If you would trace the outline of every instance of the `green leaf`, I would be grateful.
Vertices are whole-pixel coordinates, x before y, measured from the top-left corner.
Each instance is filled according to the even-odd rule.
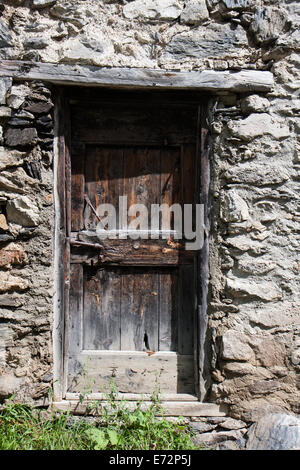
[[[119,440],[119,434],[114,430],[108,429],[107,431],[109,436],[110,442],[114,446],[118,444]]]
[[[106,449],[107,445],[108,445],[109,441],[105,436],[105,432],[96,428],[93,428],[89,430],[88,429],[87,433],[93,442],[95,442],[95,450],[102,450]]]

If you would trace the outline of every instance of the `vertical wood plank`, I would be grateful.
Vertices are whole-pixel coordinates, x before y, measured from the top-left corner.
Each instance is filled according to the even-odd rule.
[[[69,353],[72,354],[79,353],[82,348],[81,342],[82,328],[83,298],[83,269],[82,265],[78,264],[71,264],[70,269],[70,291],[69,314],[70,318],[69,339]]]
[[[85,146],[80,144],[74,145],[73,143],[71,154],[72,177],[71,200],[71,231],[78,231],[84,229],[84,221],[83,217],[84,213],[84,197],[85,179],[84,172],[85,150]]]
[[[160,289],[159,310],[159,351],[177,351],[178,345],[178,269],[170,270],[162,270],[159,274]]]
[[[85,165],[85,191],[89,198],[93,206],[97,210],[98,205],[108,203],[114,205],[118,213],[119,200],[119,196],[122,195],[123,177],[123,152],[122,148],[98,146],[87,147]],[[87,203],[85,209],[84,222],[85,228],[91,230],[95,230],[99,221],[90,207]]]
[[[179,294],[180,292],[179,300],[178,323],[178,352],[181,354],[193,354],[193,339],[194,333],[193,329],[194,323],[194,317],[196,305],[195,298],[195,281],[194,264],[190,265],[181,265],[179,268]]]
[[[127,195],[128,207],[134,204],[144,204],[148,211],[148,226],[150,225],[151,217],[151,204],[159,203],[160,181],[160,148],[142,147],[129,147],[124,149],[124,195]],[[132,215],[129,219],[129,223],[136,217]]]
[[[161,152],[161,173],[160,204],[167,204],[170,206],[176,203],[181,203],[180,196],[180,147],[162,147]],[[172,212],[171,216],[171,220],[164,220],[164,214],[162,217],[162,227],[166,226],[167,227],[170,222],[170,228],[174,230],[174,215]]]
[[[84,303],[83,348],[89,350],[120,350],[120,295],[121,277],[118,269],[110,268],[103,269],[89,268],[85,268],[84,283]]]
[[[158,350],[158,301],[159,297],[158,292],[158,274],[156,270],[145,271],[145,269],[133,268],[123,270],[122,283],[121,310],[121,349],[131,351]]]

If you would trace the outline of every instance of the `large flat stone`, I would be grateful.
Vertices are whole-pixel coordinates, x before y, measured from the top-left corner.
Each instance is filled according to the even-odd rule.
[[[253,298],[258,299],[265,301],[269,301],[278,300],[282,298],[282,293],[273,282],[263,281],[256,282],[248,280],[240,279],[230,279],[228,278],[226,283],[228,292],[236,298],[249,299]]]
[[[252,425],[248,433],[247,450],[300,450],[300,419],[295,416],[282,413],[273,413],[275,414],[266,415],[259,419],[258,422]]]
[[[239,164],[229,169],[225,174],[226,179],[231,182],[236,183],[245,183],[249,185],[253,184],[259,186],[263,186],[283,183],[289,179],[288,171],[284,168],[277,164],[273,164],[273,165],[265,163],[266,164],[261,163],[247,162],[248,163]]]
[[[227,24],[221,24],[212,23],[203,28],[192,30],[175,35],[166,48],[162,56],[162,61],[180,62],[192,59],[235,57],[242,53],[242,49],[248,47],[248,42],[246,34],[243,28],[240,25],[233,29]]]

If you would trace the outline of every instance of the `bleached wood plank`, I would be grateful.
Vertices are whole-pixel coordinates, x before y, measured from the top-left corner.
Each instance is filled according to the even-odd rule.
[[[159,416],[169,416],[212,417],[223,417],[227,415],[227,409],[226,405],[219,405],[210,403],[171,401],[164,401],[161,403],[164,411],[156,413]],[[97,402],[97,410],[95,407],[95,402],[85,401],[64,400],[59,402],[52,402],[51,407],[54,410],[59,410],[80,415],[86,414],[101,415],[101,410],[105,407],[109,410],[109,403],[102,401]],[[127,404],[129,410],[134,410],[138,403],[133,401]],[[146,409],[150,407],[153,402],[147,401],[142,402],[142,409]]]
[[[189,402],[198,402],[198,398],[194,395],[188,394],[165,393],[160,395],[160,399],[167,402],[171,401],[182,402],[180,401]],[[129,401],[133,401],[137,402],[141,400],[147,401],[151,401],[151,394],[147,393],[143,394],[133,393],[118,393],[115,400],[119,401],[124,400]],[[103,393],[91,393],[84,396],[85,400],[98,400],[103,401],[107,400],[107,396]],[[77,401],[81,399],[82,395],[79,393],[66,393],[66,400]]]
[[[98,86],[124,88],[140,88],[183,89],[231,91],[235,92],[256,91],[269,91],[273,86],[273,74],[268,71],[244,70],[238,72],[224,71],[192,71],[186,72],[168,71],[157,69],[131,68],[117,68],[58,64],[3,60],[0,65],[0,76],[8,76],[23,80],[43,80],[58,84]]]

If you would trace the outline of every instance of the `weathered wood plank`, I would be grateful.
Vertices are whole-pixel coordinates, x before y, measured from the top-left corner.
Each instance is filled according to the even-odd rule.
[[[228,408],[225,404],[219,405],[212,403],[205,403],[186,401],[163,401],[162,404],[163,412],[157,412],[157,416],[167,416],[214,417],[225,417],[228,413]],[[99,401],[97,412],[93,406],[93,412],[91,412],[91,402],[86,400],[84,401],[66,400],[59,402],[53,402],[50,407],[54,410],[68,411],[78,415],[89,414],[101,415],[103,408],[109,409],[108,403],[104,401]],[[147,409],[154,403],[150,401],[144,401],[142,405],[142,409]],[[138,403],[133,401],[134,402],[128,403],[128,408],[134,410]]]
[[[78,241],[99,245],[103,247],[100,254],[99,249],[93,250],[83,246],[83,248],[77,247],[72,249],[71,262],[82,262],[89,265],[92,259],[94,263],[122,265],[135,266],[168,266],[182,264],[190,264],[195,256],[195,251],[189,251],[184,249],[184,244],[181,240],[163,239],[154,240],[148,239],[131,240],[131,238],[123,239],[109,239],[103,240],[98,238],[95,232],[90,231],[72,233],[71,243]],[[101,260],[98,258],[101,253]]]
[[[145,352],[138,353],[121,351],[99,354],[93,354],[89,351],[85,351],[81,354],[71,355],[69,361],[69,377],[68,392],[86,392],[93,393],[98,392],[102,393],[110,390],[110,381],[114,380],[117,388],[120,392],[141,393],[154,393],[157,381],[158,382],[161,393],[187,393],[192,394],[194,390],[193,361],[193,357],[189,355],[185,356],[174,353],[162,353],[160,352],[150,355]]]
[[[145,145],[174,145],[189,142],[196,142],[197,104],[191,103],[170,106],[163,103],[152,103],[145,98],[143,106],[132,103],[129,108],[128,103],[119,103],[115,101],[110,103],[96,102],[80,104],[71,104],[72,116],[72,127],[73,139],[79,142],[88,144],[127,145],[143,145],[146,152]],[[132,155],[133,160],[130,165],[135,164],[134,153],[128,149],[127,154],[128,158]],[[142,154],[144,150],[140,149],[138,156]]]
[[[84,270],[84,303],[83,326],[83,349],[96,350],[119,350],[121,345],[120,314],[121,278],[119,270],[115,268],[98,269],[87,267]]]
[[[69,306],[69,352],[74,354],[80,352],[82,347],[81,343],[82,331],[83,298],[83,269],[82,265],[78,264],[70,264],[70,289],[69,293],[70,297]]]
[[[83,219],[84,205],[84,200],[85,178],[84,173],[85,151],[85,147],[83,144],[75,146],[73,143],[71,153],[72,178],[71,197],[71,230],[74,231],[82,230],[84,227]]]
[[[196,89],[211,90],[228,90],[237,92],[254,91],[269,91],[273,86],[273,73],[266,71],[244,70],[239,72],[221,71],[198,71],[182,72],[136,68],[115,68],[61,64],[15,61],[3,60],[0,65],[0,76],[10,76],[22,80],[43,80],[59,84],[80,85],[97,85],[109,87],[150,88]]]
[[[160,395],[161,401],[184,402],[199,402],[197,396],[190,394],[177,394],[165,393]],[[144,401],[151,401],[153,395],[148,393],[143,394],[133,393],[118,393],[116,397],[115,396],[116,401],[120,401],[124,400],[131,401],[140,401],[141,399]],[[101,393],[89,393],[85,395],[85,401],[92,400],[107,401],[107,394]],[[83,396],[79,393],[66,393],[65,399],[74,401],[79,400]]]
[[[159,273],[155,270],[151,270],[143,268],[124,268],[122,272],[121,318],[121,350],[127,350],[140,351],[151,350],[158,351],[158,277]]]

